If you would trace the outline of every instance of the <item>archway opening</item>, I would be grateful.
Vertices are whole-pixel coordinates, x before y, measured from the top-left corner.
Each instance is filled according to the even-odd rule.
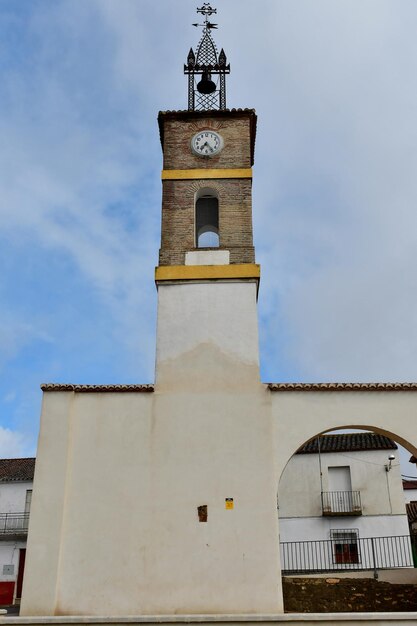
[[[294,453],[285,466],[279,482],[277,502],[280,527],[281,564],[283,575],[302,574],[321,574],[325,576],[360,571],[362,575],[377,576],[380,570],[407,570],[412,573],[417,564],[417,518],[414,525],[410,518],[412,497],[417,500],[417,473],[415,464],[406,464],[415,447],[408,445],[408,455],[394,434],[372,430],[339,429],[321,433],[307,441]],[[407,496],[404,488],[405,480],[415,487],[414,493]]]
[[[196,247],[201,248],[208,248],[219,247],[220,243],[219,230],[219,204],[217,196],[212,190],[202,190],[196,200],[195,213],[195,229]]]

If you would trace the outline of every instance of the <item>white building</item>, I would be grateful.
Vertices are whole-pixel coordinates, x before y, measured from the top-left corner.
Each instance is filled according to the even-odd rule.
[[[10,605],[21,597],[22,585],[26,551],[26,546],[35,462],[35,458],[19,458],[15,459],[0,459],[0,606]]]
[[[290,460],[281,476],[278,497],[281,549],[284,559],[284,570],[327,569],[374,569],[374,556],[380,568],[411,566],[408,535],[409,531],[396,443],[385,436],[368,432],[323,435],[302,446]],[[318,556],[312,559],[310,552],[317,552]],[[310,558],[299,556],[304,552]]]
[[[404,498],[406,503],[417,502],[417,480],[403,480],[403,482]]]
[[[409,526],[410,530],[410,534],[415,538],[417,535],[417,480],[403,480],[403,487]],[[415,543],[415,561],[417,567],[417,540]]]

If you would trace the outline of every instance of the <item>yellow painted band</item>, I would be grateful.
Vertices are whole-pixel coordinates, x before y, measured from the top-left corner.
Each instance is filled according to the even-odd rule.
[[[174,180],[197,179],[209,179],[242,178],[252,178],[252,168],[244,168],[240,169],[236,168],[237,169],[191,169],[181,170],[177,169],[169,170],[162,170],[161,176],[162,180]]]
[[[155,269],[155,281],[196,280],[225,279],[254,279],[259,280],[260,276],[260,264],[232,264],[230,265],[213,265],[191,266],[186,265],[174,266],[160,266]]]

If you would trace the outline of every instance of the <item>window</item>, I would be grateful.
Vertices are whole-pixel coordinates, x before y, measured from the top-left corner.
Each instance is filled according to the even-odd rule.
[[[358,529],[342,529],[338,530],[331,530],[330,532],[333,545],[333,562],[337,564],[354,564],[360,562],[359,545],[358,541],[359,533]]]
[[[195,212],[196,236],[196,247],[200,248],[213,247],[219,247],[220,243],[219,238],[219,221],[218,198],[212,190],[202,188],[196,201]]]
[[[29,514],[31,505],[32,495],[32,490],[26,490],[25,507],[25,513]]]
[[[19,515],[19,519],[18,523],[22,526],[22,530],[23,530],[27,531],[28,529],[29,517],[31,505],[32,495],[32,490],[30,489],[31,490],[26,490],[25,505],[24,513],[23,516]]]

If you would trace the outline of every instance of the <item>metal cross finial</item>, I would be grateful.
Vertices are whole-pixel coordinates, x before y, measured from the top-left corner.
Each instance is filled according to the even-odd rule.
[[[202,7],[197,8],[197,13],[204,15],[204,24],[194,23],[193,26],[203,28],[202,36],[195,52],[191,48],[187,58],[187,63],[184,67],[184,73],[188,75],[188,110],[226,109],[226,89],[225,78],[230,72],[230,66],[227,61],[223,48],[219,54],[211,34],[212,29],[217,29],[217,25],[209,21],[210,16],[217,13],[217,9],[213,8],[209,2],[204,2]]]
[[[197,13],[200,13],[206,16],[206,20],[208,15],[209,16],[210,16],[217,13],[217,9],[212,8],[210,4],[211,3],[203,3],[203,5],[201,8],[197,8]]]

